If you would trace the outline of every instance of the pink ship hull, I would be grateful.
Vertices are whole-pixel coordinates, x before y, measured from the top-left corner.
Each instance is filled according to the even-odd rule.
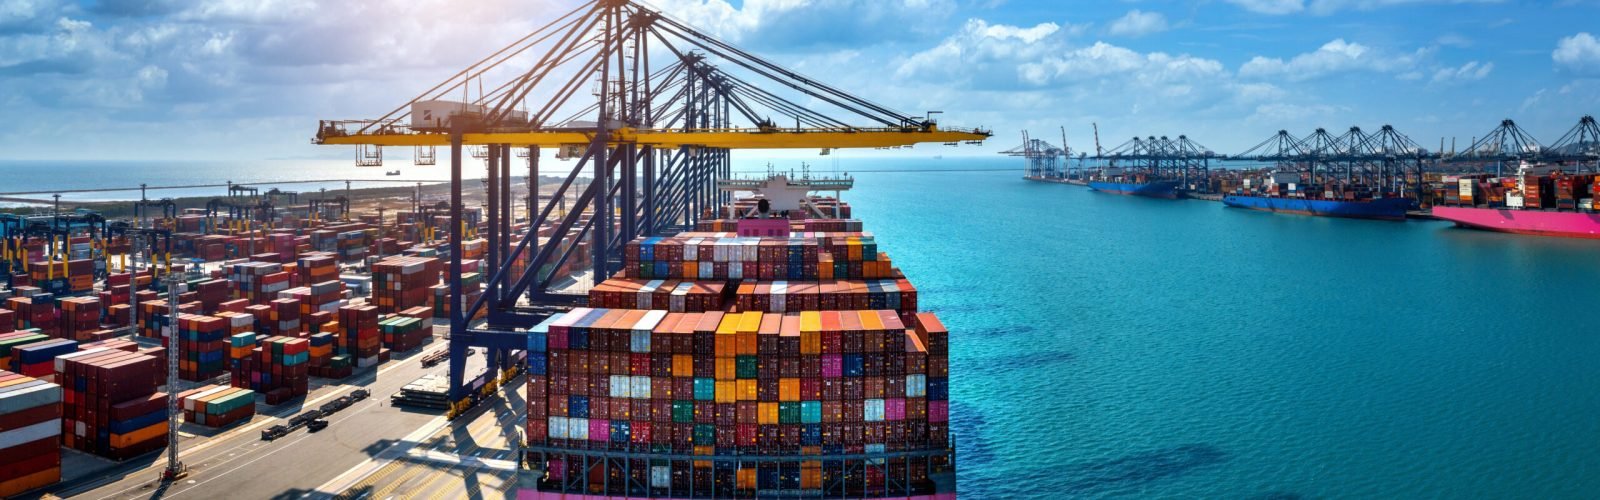
[[[1561,212],[1451,207],[1438,206],[1433,208],[1432,214],[1439,219],[1454,222],[1460,226],[1502,232],[1534,235],[1600,239],[1600,213]]]

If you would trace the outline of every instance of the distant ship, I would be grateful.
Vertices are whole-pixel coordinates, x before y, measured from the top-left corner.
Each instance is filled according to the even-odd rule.
[[[1243,195],[1229,195],[1222,198],[1225,206],[1277,213],[1285,213],[1316,216],[1403,221],[1412,203],[1410,199],[1398,198],[1383,198],[1359,200],[1339,200]]]

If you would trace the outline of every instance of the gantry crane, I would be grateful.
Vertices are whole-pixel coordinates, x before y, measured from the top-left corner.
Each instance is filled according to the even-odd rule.
[[[541,269],[560,269],[574,254],[580,240],[589,241],[591,279],[598,284],[620,268],[620,247],[634,237],[659,235],[687,227],[730,198],[716,189],[715,180],[730,175],[732,149],[814,149],[903,147],[921,143],[968,144],[989,138],[987,130],[942,128],[929,117],[906,114],[846,92],[752,54],[631,0],[601,0],[585,3],[475,63],[374,120],[321,120],[313,143],[356,146],[360,165],[381,165],[383,147],[448,147],[451,173],[449,292],[456,302],[450,306],[450,395],[453,416],[496,387],[513,351],[525,349],[526,335],[518,332],[585,298],[550,292],[551,283],[561,278]],[[463,148],[476,148],[487,162],[487,277],[483,295],[468,303],[461,298]],[[540,151],[555,148],[558,158],[576,158],[577,164],[531,218],[530,232],[512,234],[511,157],[526,156],[531,193],[538,193]],[[471,345],[487,348],[489,370],[467,390],[463,379],[466,353]],[[526,254],[532,256],[523,274],[513,276],[511,263]],[[551,218],[573,190],[579,193],[563,217]],[[537,228],[554,225],[550,241],[541,242]],[[574,188],[584,173],[590,177],[586,188]],[[500,85],[484,85],[489,78],[504,78]],[[483,311],[487,321],[467,323]]]

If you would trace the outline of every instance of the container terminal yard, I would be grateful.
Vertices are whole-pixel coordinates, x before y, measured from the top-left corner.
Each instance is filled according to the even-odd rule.
[[[1108,193],[1172,199],[1183,197],[1220,201],[1227,207],[1302,215],[1382,220],[1435,219],[1453,222],[1462,227],[1519,234],[1600,239],[1600,209],[1594,200],[1600,192],[1600,131],[1594,118],[1587,115],[1554,143],[1544,146],[1509,118],[1461,152],[1430,151],[1388,125],[1371,134],[1356,126],[1337,136],[1321,128],[1301,138],[1283,130],[1239,155],[1219,155],[1184,136],[1135,138],[1107,151],[1100,147],[1096,125],[1094,154],[1077,153],[1023,133],[1023,144],[1001,153],[1026,159],[1025,180],[1077,184]]]
[[[916,289],[840,196],[854,186],[847,176],[734,178],[729,158],[733,149],[797,148],[820,150],[982,142],[989,132],[940,126],[813,81],[630,1],[604,0],[570,11],[374,120],[322,120],[313,132],[316,145],[355,146],[358,166],[383,167],[385,148],[409,148],[416,164],[446,164],[449,183],[360,197],[351,191],[304,193],[231,184],[202,207],[141,195],[126,215],[60,207],[0,217],[4,309],[0,311],[0,413],[6,423],[0,496],[164,497],[191,494],[247,498],[457,496],[495,491],[527,498],[628,495],[666,497],[799,496],[955,498],[947,333],[936,315],[918,310]],[[782,86],[826,104],[824,113],[766,89]],[[755,73],[742,78],[711,64],[709,54]],[[504,86],[484,87],[482,77],[510,71]],[[543,171],[542,149],[569,163]],[[573,91],[599,81],[593,102]],[[483,182],[463,180],[463,171],[481,168]]]

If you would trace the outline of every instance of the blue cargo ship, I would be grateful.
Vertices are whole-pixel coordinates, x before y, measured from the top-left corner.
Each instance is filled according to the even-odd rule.
[[[1088,186],[1093,190],[1115,194],[1172,199],[1177,199],[1178,181],[1154,181],[1143,183],[1131,183],[1100,181],[1089,181]]]
[[[1332,200],[1255,196],[1228,195],[1223,198],[1225,206],[1279,213],[1287,213],[1318,216],[1401,221],[1406,218],[1406,212],[1411,206],[1411,200],[1402,198],[1387,198],[1363,200]]]

